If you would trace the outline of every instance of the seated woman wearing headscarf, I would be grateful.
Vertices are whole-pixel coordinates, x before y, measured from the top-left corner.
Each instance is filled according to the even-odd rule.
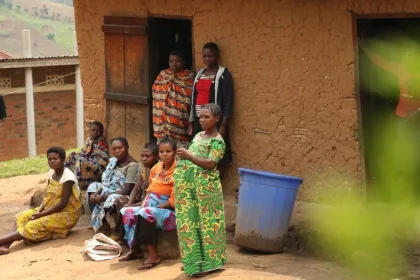
[[[114,157],[110,159],[109,163],[102,175],[102,182],[100,183],[96,182],[89,185],[86,199],[92,212],[92,218],[91,222],[92,228],[96,231],[101,228],[106,229],[110,227],[110,226],[105,217],[106,213],[113,214],[113,218],[117,220],[116,204],[117,200],[122,196],[130,194],[137,180],[140,167],[136,160],[129,154],[129,146],[127,140],[123,137],[119,137],[111,140],[111,147]]]
[[[73,152],[69,154],[66,160],[65,166],[74,172],[77,177],[80,189],[86,190],[91,183],[100,181],[101,176],[105,169],[108,163],[108,145],[103,133],[103,124],[97,121],[90,123],[89,136],[80,152]]]

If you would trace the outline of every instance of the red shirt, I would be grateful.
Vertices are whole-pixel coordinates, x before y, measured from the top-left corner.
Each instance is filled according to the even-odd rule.
[[[397,106],[395,114],[400,117],[407,118],[410,112],[411,112],[420,108],[420,101],[419,99],[411,98],[401,95],[400,96],[398,106]]]
[[[204,105],[209,103],[210,101],[211,86],[213,81],[213,79],[201,78],[197,81],[196,86],[197,93],[198,91],[196,105]]]

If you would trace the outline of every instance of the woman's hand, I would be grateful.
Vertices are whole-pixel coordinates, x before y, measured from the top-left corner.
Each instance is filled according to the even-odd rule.
[[[94,204],[98,204],[102,201],[102,197],[101,195],[93,194],[90,197],[90,201]]]
[[[192,155],[187,149],[183,148],[179,148],[178,150],[177,148],[177,155],[182,159],[186,159],[190,160],[192,156]]]
[[[192,136],[193,131],[193,127],[191,122],[189,122],[188,128],[187,132],[189,136]]]
[[[44,216],[43,215],[41,212],[39,212],[35,213],[35,214],[31,216],[31,220],[35,220]]]

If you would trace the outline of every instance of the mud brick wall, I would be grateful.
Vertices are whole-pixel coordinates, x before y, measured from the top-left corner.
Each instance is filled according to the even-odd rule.
[[[124,1],[74,0],[75,12],[86,109],[86,118],[105,120],[105,101],[102,95],[105,91],[104,40],[101,28],[104,16],[120,16],[143,17],[151,16],[182,17],[192,18],[196,67],[202,66],[201,49],[205,41],[215,41],[221,48],[221,62],[233,73],[235,90],[234,117],[232,121],[232,141],[234,160],[224,184],[228,194],[238,185],[237,167],[246,167],[299,176],[306,180],[299,194],[300,199],[313,199],[325,186],[324,182],[337,175],[358,180],[364,177],[359,150],[359,144],[355,137],[357,126],[357,107],[355,95],[355,60],[352,16],[348,9],[358,13],[420,13],[420,1],[416,0],[327,0],[323,1],[289,0],[232,0],[218,1],[196,0],[128,0]]]
[[[76,147],[76,121],[75,90],[41,92],[37,92],[35,87],[34,92],[36,137],[36,146],[38,154],[45,154],[49,147],[55,145],[59,145],[67,149]],[[26,98],[24,93],[19,94],[11,94],[4,97],[8,117],[4,122],[0,122],[0,161],[16,158],[28,157],[27,138],[26,105]],[[74,67],[51,67],[49,68],[33,68],[33,74],[34,84],[45,81],[45,75],[65,75],[74,71]],[[0,71],[0,77],[10,77],[12,80],[12,86],[11,91],[24,86],[24,69],[9,69]],[[74,84],[74,74],[65,78],[65,84]]]

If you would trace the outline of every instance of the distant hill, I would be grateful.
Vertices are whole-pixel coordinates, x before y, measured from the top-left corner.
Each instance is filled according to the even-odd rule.
[[[74,26],[74,13],[72,0],[0,0],[0,50],[15,58],[22,57],[22,29],[31,29],[32,53],[33,57],[51,56],[72,55],[74,46],[73,36]]]

